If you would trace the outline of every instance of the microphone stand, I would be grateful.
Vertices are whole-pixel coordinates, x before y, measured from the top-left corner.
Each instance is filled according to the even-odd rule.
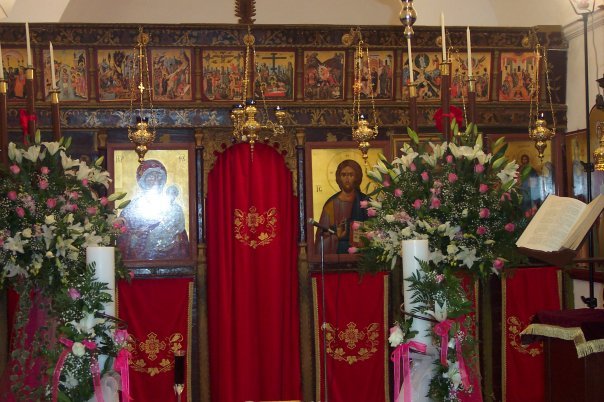
[[[328,393],[328,374],[327,360],[326,329],[326,314],[325,291],[325,277],[324,244],[324,237],[325,233],[330,233],[329,231],[323,228],[317,228],[320,232],[320,255],[321,277],[322,282],[321,293],[321,297],[323,316],[322,328],[323,334],[323,361],[325,374],[324,379],[325,377],[325,402],[329,402]]]

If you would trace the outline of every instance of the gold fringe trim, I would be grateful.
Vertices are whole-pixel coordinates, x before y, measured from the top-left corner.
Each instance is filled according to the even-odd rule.
[[[582,358],[594,353],[604,352],[604,339],[599,339],[587,341],[580,327],[571,327],[567,328],[545,324],[532,324],[522,331],[520,335],[535,335],[573,341],[576,348],[578,357]]]
[[[391,402],[390,393],[389,380],[390,376],[388,375],[389,369],[389,344],[388,340],[389,334],[389,322],[388,318],[389,312],[389,284],[390,274],[384,274],[384,281],[383,285],[384,295],[383,305],[384,339],[384,370],[385,376],[384,380],[385,392],[385,402]]]

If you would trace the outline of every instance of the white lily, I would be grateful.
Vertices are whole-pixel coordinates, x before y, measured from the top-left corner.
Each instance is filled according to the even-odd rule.
[[[78,170],[76,176],[78,180],[81,180],[88,177],[91,170],[88,166],[84,161],[80,161],[79,164]]]
[[[16,252],[20,253],[24,253],[24,249],[23,247],[26,242],[25,242],[21,239],[21,235],[19,232],[16,236],[7,238],[3,245],[3,249],[14,253]]]
[[[105,322],[105,319],[97,318],[92,314],[88,313],[78,322],[72,321],[69,323],[77,330],[81,333],[87,335],[88,338],[93,337],[96,335],[94,331],[94,327],[99,324]]]
[[[58,150],[62,148],[61,147],[60,143],[56,142],[44,142],[41,144],[45,146],[45,147],[48,151],[50,155],[55,155]]]
[[[15,143],[11,142],[8,147],[8,153],[9,159],[16,162],[20,164],[22,161],[22,150],[18,148],[17,147]]]
[[[33,145],[28,148],[28,150],[23,152],[23,157],[33,162],[37,161],[40,154],[41,148],[39,145]]]
[[[426,311],[427,314],[429,314],[434,317],[437,321],[442,322],[446,320],[448,316],[447,302],[445,300],[442,306],[437,302],[435,302],[435,307],[434,311],[430,310]]]
[[[435,144],[431,142],[429,142],[430,147],[433,149],[433,153],[436,158],[441,158],[445,153],[448,147],[448,142],[444,142],[441,144]]]
[[[74,160],[70,157],[66,155],[66,153],[62,150],[60,151],[61,159],[61,163],[64,170],[68,170],[76,166],[78,166],[79,162],[78,160]]]

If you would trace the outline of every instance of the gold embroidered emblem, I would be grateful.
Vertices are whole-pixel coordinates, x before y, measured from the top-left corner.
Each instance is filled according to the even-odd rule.
[[[264,246],[270,244],[277,234],[277,223],[278,213],[276,208],[270,208],[267,212],[259,213],[256,207],[252,206],[247,213],[238,209],[234,209],[234,224],[235,238],[241,242],[255,249],[259,246]]]
[[[131,336],[126,347],[132,356],[129,362],[130,368],[137,372],[145,373],[151,376],[164,372],[173,371],[173,352],[183,349],[183,342],[184,338],[181,333],[175,333],[163,339],[159,339],[156,333],[150,332],[144,341],[138,341]]]
[[[508,331],[508,335],[507,335],[510,344],[514,349],[523,354],[528,354],[532,357],[538,356],[543,353],[543,342],[534,343],[527,345],[523,345],[520,340],[520,333],[526,326],[517,316],[512,316],[507,319]]]
[[[332,356],[336,361],[344,361],[351,365],[358,362],[371,358],[377,351],[377,346],[379,343],[379,323],[372,323],[363,330],[358,329],[356,323],[350,321],[345,329],[342,330],[335,328],[327,322],[325,326],[326,347],[328,355]]]

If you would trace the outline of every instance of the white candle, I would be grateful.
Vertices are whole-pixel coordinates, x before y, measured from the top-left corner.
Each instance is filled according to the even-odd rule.
[[[49,45],[50,55],[50,61],[51,81],[51,90],[55,89],[56,87],[55,65],[54,62],[54,51],[52,42],[51,41]]]
[[[0,47],[0,80],[3,80],[4,78],[3,61],[2,57],[1,44]]]
[[[408,52],[409,69],[410,77],[410,83],[414,83],[414,71],[413,73],[414,67],[411,46],[411,38],[407,38]]]
[[[421,240],[402,240],[403,276],[404,282],[403,289],[404,308],[406,312],[411,313],[418,303],[411,303],[413,293],[409,287],[411,285],[407,279],[421,270],[420,265],[418,261],[427,261],[429,258],[428,240],[423,239]],[[431,323],[425,320],[414,318],[412,324],[411,329],[418,332],[414,339],[427,345],[431,345]]]
[[[447,61],[446,40],[445,31],[444,14],[445,13],[441,12],[441,27],[442,47],[442,61],[445,62]]]
[[[94,262],[95,264],[95,279],[99,282],[107,283],[112,300],[110,303],[104,303],[104,307],[105,313],[112,316],[116,316],[115,303],[115,254],[114,247],[88,247],[86,250],[86,264],[88,265]]]
[[[32,62],[31,49],[30,41],[29,26],[27,22],[25,24],[26,33],[26,37],[27,57],[27,66],[29,67],[33,66]]]
[[[472,77],[473,76],[472,69],[472,62],[471,45],[471,41],[470,30],[468,26],[467,28],[467,59],[468,67],[467,65],[468,71],[468,77]]]

